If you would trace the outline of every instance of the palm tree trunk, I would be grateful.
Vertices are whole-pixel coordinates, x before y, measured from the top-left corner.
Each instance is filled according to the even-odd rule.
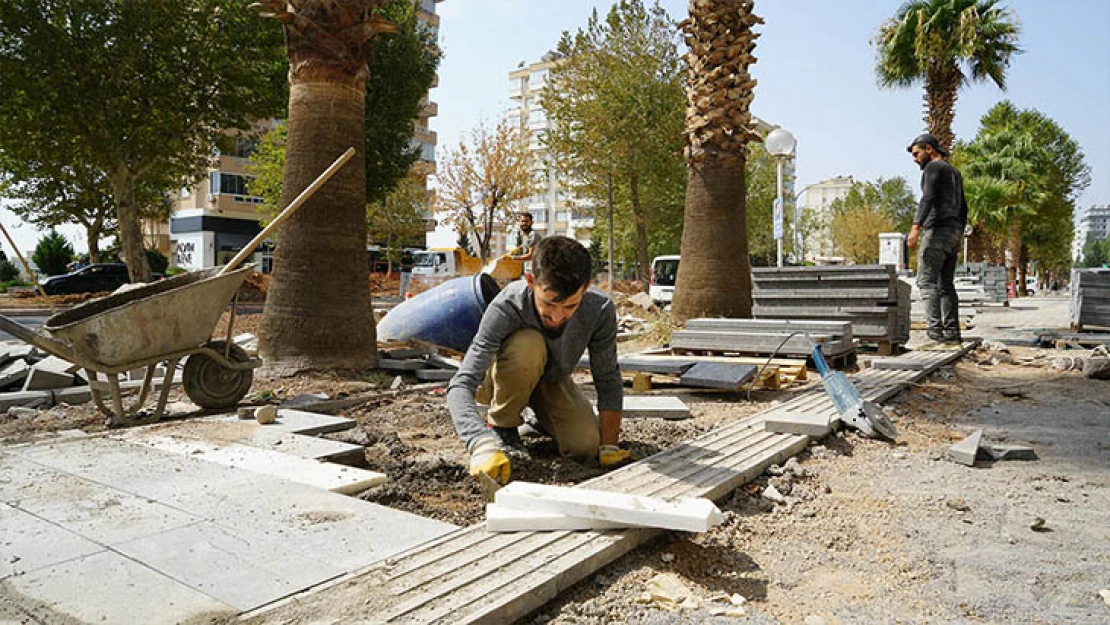
[[[930,133],[934,135],[945,150],[951,151],[955,141],[952,126],[954,119],[954,113],[960,82],[960,75],[958,67],[951,63],[947,65],[935,65],[928,71],[928,78],[925,83],[926,88],[924,121]]]
[[[744,318],[751,317],[751,281],[746,222],[744,160],[710,158],[689,167],[681,248],[683,254],[676,281],[683,287],[675,291],[672,313],[681,321],[700,316],[718,316]]]
[[[364,128],[364,91],[354,85],[335,82],[295,82],[291,85],[282,206],[287,205],[336,158],[353,145],[358,152],[280,228],[274,258],[274,270],[260,332],[260,353],[269,372],[287,376],[308,369],[363,370],[377,365],[376,337],[370,292],[366,231],[364,143],[360,134],[352,134],[351,130]]]

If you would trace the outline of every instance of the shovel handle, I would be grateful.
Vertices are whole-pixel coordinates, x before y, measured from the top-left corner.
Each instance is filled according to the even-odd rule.
[[[232,271],[240,265],[258,246],[305,202],[356,153],[355,148],[350,147],[310,184],[230,261],[221,269],[218,275],[223,275]]]

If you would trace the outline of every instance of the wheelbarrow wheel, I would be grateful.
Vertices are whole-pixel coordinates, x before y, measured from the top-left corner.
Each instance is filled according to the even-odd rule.
[[[185,364],[183,374],[183,384],[185,392],[192,401],[203,408],[214,409],[222,409],[235,406],[249,391],[253,378],[253,370],[248,368],[239,370],[226,368],[210,356],[201,351],[189,356]],[[231,344],[228,359],[234,362],[246,362],[251,360],[244,350],[237,345]],[[225,351],[226,341],[212,341],[207,346],[219,352]]]

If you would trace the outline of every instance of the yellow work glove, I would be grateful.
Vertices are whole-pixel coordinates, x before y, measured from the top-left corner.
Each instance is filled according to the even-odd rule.
[[[602,468],[613,468],[630,462],[634,459],[632,453],[628,450],[621,449],[616,445],[601,445],[599,449],[599,462]]]
[[[480,439],[476,442],[470,452],[469,474],[477,480],[482,472],[501,485],[506,485],[509,481],[511,468],[508,456],[503,452],[495,439],[490,437]]]

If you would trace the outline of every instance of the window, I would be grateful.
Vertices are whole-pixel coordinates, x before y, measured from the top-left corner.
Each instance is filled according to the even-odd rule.
[[[213,194],[223,194],[246,195],[246,189],[247,177],[242,175],[217,172],[211,173],[210,192]]]

